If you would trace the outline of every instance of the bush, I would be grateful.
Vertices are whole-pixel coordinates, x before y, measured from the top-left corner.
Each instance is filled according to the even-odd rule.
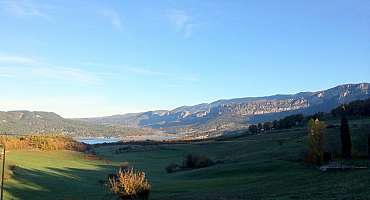
[[[206,156],[202,155],[191,154],[187,154],[189,155],[185,156],[183,163],[183,168],[192,168],[190,169],[198,168],[202,168],[210,166],[214,164],[214,163],[211,159]]]
[[[177,171],[180,170],[180,166],[179,165],[175,163],[172,163],[165,168],[165,169],[167,173],[172,173]]]
[[[148,181],[145,176],[145,173],[140,171],[136,171],[132,168],[128,170],[122,170],[120,169],[116,175],[109,178],[108,179],[108,186],[110,190],[113,194],[115,194],[121,199],[139,199],[146,200],[149,198],[149,194],[151,187],[150,183]]]
[[[188,170],[202,168],[208,167],[217,164],[221,164],[225,162],[223,161],[219,161],[215,162],[206,156],[205,155],[189,154],[184,157],[183,162],[181,166],[175,163],[172,163],[165,168],[165,169],[167,173],[171,173],[183,170]]]

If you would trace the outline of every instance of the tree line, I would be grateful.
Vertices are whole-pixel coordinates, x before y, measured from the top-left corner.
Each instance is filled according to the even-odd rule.
[[[359,100],[351,102],[347,104],[344,104],[332,110],[331,113],[334,117],[340,117],[344,115],[348,116],[349,117],[369,117],[370,115],[370,99],[366,99],[368,100]]]
[[[317,119],[321,121],[326,119],[333,118],[341,118],[344,116],[347,118],[366,117],[370,117],[370,99],[365,100],[358,100],[351,102],[347,104],[343,104],[333,109],[330,113],[318,112],[312,115],[305,116],[302,114],[296,114],[288,116],[278,120],[270,121],[262,123],[255,124],[249,125],[249,132],[254,133],[259,133],[261,132],[279,129],[287,129],[295,127],[300,127],[308,124],[311,119]]]
[[[308,151],[304,159],[308,163],[320,165],[324,162],[325,158],[324,144],[325,140],[325,134],[327,126],[324,121],[325,119],[332,118],[340,118],[340,126],[341,156],[344,159],[352,159],[352,142],[348,118],[370,117],[370,99],[365,100],[359,100],[351,102],[350,103],[341,105],[334,109],[329,113],[320,112],[313,115],[307,116],[300,114],[291,115],[281,119],[270,122],[266,122],[248,126],[251,133],[257,133],[267,131],[274,129],[286,129],[294,127],[307,125],[308,129]],[[370,135],[369,133],[367,140],[362,142],[368,143],[368,157],[370,160]]]
[[[255,124],[249,126],[249,131],[252,133],[257,133],[265,131],[269,131],[275,129],[286,129],[304,125],[304,123],[306,119],[303,114],[294,114],[296,115],[291,115],[281,119],[272,121],[273,122],[267,122]]]

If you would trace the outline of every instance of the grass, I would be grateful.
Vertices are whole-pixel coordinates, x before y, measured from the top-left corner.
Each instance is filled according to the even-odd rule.
[[[16,166],[13,172],[8,169],[7,174],[8,179],[5,182],[5,199],[38,199],[42,200],[53,199],[69,200],[76,199],[102,199],[107,195],[105,187],[98,181],[106,178],[107,174],[113,171],[114,163],[110,163],[103,160],[93,160],[80,153],[68,151],[53,151],[49,152],[35,151],[11,151],[7,153],[7,169],[11,166]]]
[[[145,147],[145,151],[126,152],[117,154],[116,150],[123,146],[103,146],[96,149],[97,154],[106,160],[96,160],[86,159],[84,154],[66,151],[45,152],[31,151],[12,151],[8,153],[8,163],[15,164],[20,168],[15,170],[16,174],[6,182],[6,199],[109,199],[105,187],[98,182],[103,179],[123,162],[127,162],[134,167],[145,172],[152,185],[151,198],[155,200],[192,199],[200,200],[221,199],[237,200],[242,199],[268,199],[272,200],[299,199],[356,199],[363,200],[370,199],[370,169],[356,171],[323,173],[313,167],[303,164],[301,152],[306,149],[306,129],[281,130],[266,134],[187,144],[166,144],[155,146],[151,148]],[[220,160],[225,162],[210,167],[199,169],[182,171],[168,174],[164,169],[171,163],[181,163],[184,156],[190,153],[194,153],[208,156],[213,160]],[[351,129],[356,155],[361,156],[364,151],[361,138],[362,134],[370,132],[370,120],[364,119],[351,122],[357,125]],[[330,147],[335,151],[340,147],[339,138],[339,129],[328,129],[326,139]],[[352,162],[361,165],[369,164],[364,160],[358,159]]]

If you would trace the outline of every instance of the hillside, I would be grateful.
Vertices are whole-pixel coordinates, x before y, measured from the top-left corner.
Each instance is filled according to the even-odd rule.
[[[193,106],[184,106],[171,110],[160,110],[97,118],[73,119],[66,119],[54,113],[47,112],[14,111],[4,112],[0,112],[0,132],[8,134],[28,134],[32,133],[41,134],[46,133],[65,134],[79,137],[84,136],[114,136],[147,135],[162,131],[170,133],[180,133],[188,135],[216,135],[226,131],[238,130],[247,128],[250,123],[254,123],[273,120],[295,113],[311,114],[320,111],[327,112],[341,104],[350,102],[354,100],[365,99],[370,97],[368,82],[360,84],[350,84],[342,85],[326,90],[315,92],[306,92],[290,95],[278,95],[263,97],[251,97],[216,101],[209,104],[205,103]]]
[[[98,157],[93,157],[82,153],[67,151],[53,151],[49,152],[35,151],[11,151],[7,153],[7,164],[9,169],[6,175],[5,199],[23,200],[34,199],[42,200],[59,199],[92,200],[115,199],[107,194],[107,189],[103,182],[107,180],[107,175],[113,173],[122,165],[128,165],[144,171],[153,187],[150,196],[150,200],[220,200],[224,199],[233,200],[253,200],[270,199],[279,200],[296,199],[309,200],[348,199],[367,200],[370,195],[369,185],[370,169],[354,170],[341,172],[325,173],[303,162],[303,153],[307,148],[307,130],[305,126],[297,129],[275,130],[267,134],[255,135],[245,135],[233,138],[219,138],[206,141],[175,144],[145,143],[131,143],[119,145],[107,145],[93,148]],[[194,153],[207,156],[220,163],[210,167],[171,173],[167,173],[165,168],[172,163],[182,163],[184,155]],[[367,134],[370,130],[369,118],[359,120],[351,120],[350,124],[354,151],[359,158],[367,155],[366,142]],[[340,152],[340,128],[329,128],[326,133],[326,150],[333,152]],[[350,162],[359,166],[367,166],[369,161],[362,159],[356,159]],[[339,121],[327,121],[328,124],[339,124]],[[122,152],[116,150],[125,149],[128,151]]]
[[[87,122],[80,121],[62,118],[62,117],[54,113],[50,112],[41,112],[19,111],[10,111],[8,112],[0,112],[0,133],[3,134],[64,134],[78,137],[85,136],[125,136],[130,135],[151,134],[152,132],[148,130],[144,129],[132,128],[128,127],[124,127],[117,125],[104,125],[94,124]]]
[[[350,102],[354,100],[370,98],[369,83],[362,83],[360,84],[347,84],[338,86],[330,89],[314,92],[305,92],[289,95],[277,95],[262,97],[252,97],[221,100],[210,103],[205,103],[193,106],[184,106],[171,110],[161,110],[110,116],[106,117],[80,119],[84,121],[100,124],[112,124],[121,125],[127,127],[137,127],[141,128],[146,127],[164,130],[170,132],[186,132],[218,130],[231,130],[246,126],[250,123],[256,123],[280,118],[295,113],[312,114],[320,111],[327,112],[341,104]]]

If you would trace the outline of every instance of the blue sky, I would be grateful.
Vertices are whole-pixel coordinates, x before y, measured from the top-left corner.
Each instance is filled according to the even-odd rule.
[[[253,96],[259,96],[321,90],[340,84],[347,83],[370,82],[370,1],[366,0],[306,0],[285,0],[281,1],[269,0],[234,0],[144,1],[62,1],[0,0],[0,110],[34,110],[53,111],[65,117],[79,117],[98,116],[158,109],[170,109],[183,105],[191,105],[220,99]]]

